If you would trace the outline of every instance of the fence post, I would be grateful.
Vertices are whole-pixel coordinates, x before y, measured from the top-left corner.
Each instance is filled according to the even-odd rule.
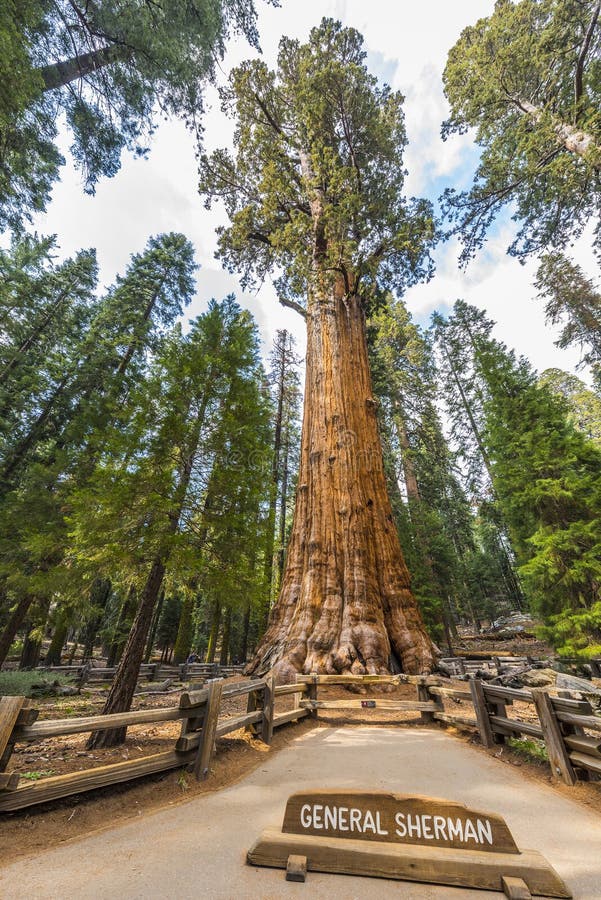
[[[309,677],[309,682],[307,685],[307,696],[310,701],[317,701],[318,675],[312,674],[304,677]],[[316,707],[309,710],[311,718],[316,719],[318,718],[318,711]]]
[[[256,690],[248,692],[247,709],[247,713],[255,712],[259,707],[260,702]],[[258,736],[258,723],[253,723],[246,726],[245,731],[256,737]]]
[[[21,696],[2,696],[0,699],[0,772],[4,772],[13,750],[14,744],[11,740],[12,733],[22,708],[26,702],[26,698]]]
[[[213,681],[208,684],[208,696],[204,721],[200,737],[198,753],[192,769],[197,780],[204,780],[208,777],[210,762],[213,753],[219,714],[223,685],[221,681]]]
[[[89,658],[81,667],[77,682],[77,686],[80,691],[89,679],[90,670],[92,667]]]
[[[266,744],[270,744],[272,739],[273,733],[274,704],[275,698],[274,692],[275,684],[275,677],[272,672],[265,677],[265,686],[263,694],[263,717],[261,725],[261,740]]]
[[[416,684],[418,701],[433,702],[429,692],[426,676],[420,676]],[[427,711],[421,711],[420,714],[421,722],[425,724],[431,724],[434,720],[433,712]]]
[[[299,692],[292,694],[292,700],[293,708],[295,709],[299,708],[303,695],[307,687],[303,684],[299,689]],[[295,679],[297,683],[306,676],[299,675],[297,674]]]
[[[565,783],[572,786],[576,783],[577,779],[566,748],[560,726],[549,694],[542,689],[531,689],[534,702],[540,723],[551,767],[553,779],[559,774]]]
[[[472,677],[469,681],[470,691],[475,711],[479,734],[483,746],[487,748],[494,746],[495,742],[495,737],[491,727],[487,702],[482,683],[480,680]]]

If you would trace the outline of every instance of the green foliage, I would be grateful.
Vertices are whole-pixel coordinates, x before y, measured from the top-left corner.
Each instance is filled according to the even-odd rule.
[[[562,323],[563,327],[556,345],[562,348],[573,346],[578,348],[582,354],[582,363],[591,367],[598,391],[601,392],[601,292],[593,280],[586,277],[582,269],[561,253],[548,253],[542,257],[537,274],[536,286],[538,290],[538,298],[545,301],[546,319],[554,324]]]
[[[125,428],[128,397],[160,344],[161,336],[188,303],[194,288],[193,248],[182,235],[166,234],[150,240],[144,252],[133,257],[125,275],[99,299],[95,294],[96,265],[94,252],[83,253],[56,267],[51,260],[53,241],[32,239],[14,240],[11,250],[2,253],[0,264],[7,275],[0,289],[0,319],[6,322],[6,340],[0,351],[0,500],[0,576],[11,607],[26,596],[45,598],[48,602],[39,606],[41,619],[34,627],[43,628],[51,597],[67,615],[69,624],[82,627],[93,613],[87,590],[82,590],[80,569],[74,564],[66,519],[78,491],[87,483],[104,451],[110,428]]]
[[[451,528],[455,547],[460,559],[459,577],[460,610],[473,621],[498,615],[523,605],[524,597],[515,569],[515,560],[505,519],[497,501],[493,482],[491,458],[484,440],[486,421],[484,403],[487,387],[474,355],[474,344],[489,337],[493,325],[473,309],[467,322],[464,304],[458,303],[456,317],[446,322],[438,313],[433,316],[432,337],[437,353],[439,394],[444,403],[452,450],[450,464],[453,476],[448,482],[446,508],[454,511]],[[433,496],[444,495],[441,486],[433,485]]]
[[[533,761],[539,763],[548,763],[549,759],[544,742],[525,738],[508,737],[507,742],[507,746],[514,751],[529,761]]]
[[[287,533],[293,511],[294,492],[290,490],[291,473],[297,471],[300,451],[300,409],[301,393],[298,369],[300,361],[296,353],[295,338],[287,330],[278,330],[270,355],[270,366],[267,374],[274,411],[274,443],[272,461],[272,479],[266,528],[265,571],[265,618],[272,600],[276,597],[282,575]]]
[[[166,651],[176,643],[182,607],[182,598],[177,594],[170,594],[165,599],[156,635],[156,646],[161,650]],[[183,661],[176,659],[174,662]]]
[[[252,318],[230,297],[220,303],[212,301],[207,312],[196,319],[187,335],[177,326],[165,335],[143,378],[131,390],[122,417],[103,433],[103,445],[93,473],[72,496],[70,539],[80,575],[107,574],[117,586],[135,583],[141,590],[153,561],[159,556],[167,563],[166,597],[156,636],[157,647],[166,650],[174,646],[177,662],[186,658],[192,644],[193,631],[207,604],[221,597],[237,612],[257,597],[264,538],[260,510],[268,491],[271,406],[264,392],[264,375],[258,363],[258,334]]]
[[[277,273],[277,289],[283,300],[298,302],[336,277],[344,279],[346,293],[361,295],[371,305],[382,297],[382,284],[399,289],[431,272],[428,251],[434,229],[430,204],[421,200],[407,200],[403,197],[405,132],[401,95],[379,85],[367,71],[361,35],[327,18],[311,31],[307,44],[282,37],[276,72],[270,71],[262,61],[246,62],[231,73],[228,86],[222,93],[224,111],[236,119],[235,156],[222,149],[200,157],[200,189],[208,205],[222,200],[231,224],[219,230],[219,255],[228,270],[241,272],[243,286],[260,283],[268,274]],[[318,252],[314,259],[313,248],[317,242]]]
[[[33,771],[19,774],[21,778],[32,781],[37,781],[41,779],[55,774],[55,770],[41,770],[37,771]]]
[[[584,660],[601,655],[601,601],[597,601],[588,609],[582,608],[578,609],[566,608],[559,613],[550,617],[548,621],[540,630],[541,636],[555,647],[560,656],[579,658]]]
[[[51,675],[33,671],[23,671],[1,670],[0,675],[0,695],[33,697],[53,694],[56,685],[66,686],[73,684],[66,675],[52,673]]]
[[[599,6],[596,0],[497,0],[492,15],[465,29],[449,54],[444,76],[445,90],[452,112],[443,126],[443,135],[475,129],[476,140],[482,151],[473,185],[468,192],[445,191],[445,211],[464,242],[463,260],[467,261],[482,244],[493,219],[506,204],[512,204],[515,219],[523,224],[509,251],[521,257],[553,247],[562,249],[581,233],[587,222],[597,214],[600,200],[601,138],[601,84]]]
[[[71,152],[84,177],[85,190],[92,193],[99,177],[115,175],[124,146],[137,154],[144,154],[159,110],[162,115],[178,115],[200,135],[203,85],[213,77],[230,32],[243,33],[254,47],[258,46],[255,9],[252,0],[161,0],[140,4],[134,0],[102,0],[92,4],[58,0],[7,0],[0,15],[0,227],[20,228],[22,218],[44,209],[63,160],[55,144],[58,115],[64,115],[73,138]]]
[[[143,372],[164,331],[182,311],[193,291],[193,248],[182,235],[167,234],[150,240],[144,252],[133,257],[125,275],[99,299],[93,293],[96,283],[96,255],[90,251],[55,267],[50,258],[53,242],[28,239],[14,242],[10,252],[5,252],[0,260],[7,277],[0,291],[1,318],[9,323],[0,356],[3,362],[0,419],[0,576],[12,604],[24,596],[56,598],[71,623],[83,626],[92,612],[87,591],[81,587],[81,571],[74,564],[66,519],[79,490],[87,483],[105,446],[111,428],[124,429],[128,395]],[[43,628],[48,607],[42,605],[36,628]],[[90,571],[91,582],[99,574]]]
[[[89,431],[94,428],[99,432],[114,416],[128,385],[138,377],[147,352],[165,327],[171,324],[193,294],[193,247],[182,235],[169,234],[150,239],[144,252],[133,256],[127,271],[100,301],[94,295],[97,276],[95,253],[89,250],[55,268],[50,261],[51,241],[36,243],[29,238],[14,243],[11,253],[0,259],[0,265],[10,276],[0,290],[0,318],[9,322],[0,356],[0,492],[19,486],[18,477],[30,462],[38,462],[63,467],[89,442]]]
[[[169,651],[181,631],[179,655],[189,646],[203,608],[215,597],[226,597],[232,611],[232,635],[257,630],[256,612],[247,615],[249,603],[256,610],[262,598],[265,549],[265,503],[268,492],[272,409],[259,359],[257,325],[230,297],[220,303],[212,302],[186,333],[172,324],[192,296],[194,264],[191,245],[181,234],[152,237],[143,253],[133,256],[126,273],[99,298],[95,295],[96,264],[93,252],[55,266],[51,258],[54,241],[23,238],[1,253],[0,317],[6,324],[6,339],[0,348],[0,399],[6,402],[0,437],[0,470],[2,474],[0,542],[0,613],[4,627],[19,607],[30,640],[41,641],[49,624],[54,636],[51,652],[57,657],[68,629],[76,629],[88,655],[99,637],[112,664],[116,663],[135,614],[149,570],[158,556],[167,563],[167,595],[156,640]]]
[[[463,326],[463,318],[456,328],[453,320],[447,321],[436,312],[432,317],[432,335],[438,354],[438,362],[445,408],[449,419],[451,440],[461,456],[464,480],[471,495],[480,500],[491,500],[491,481],[490,462],[483,440],[484,421],[483,404],[486,388],[481,374],[474,362],[473,343],[475,337],[485,338],[489,336],[492,326],[482,315],[471,317],[468,329]]]
[[[511,576],[511,565],[504,550],[499,526],[483,504],[477,517],[457,476],[458,462],[445,437],[437,408],[440,377],[430,343],[412,322],[404,304],[392,302],[371,318],[369,332],[374,389],[380,401],[380,417],[384,440],[388,484],[400,538],[412,580],[412,588],[430,630],[436,641],[441,639],[443,626],[449,628],[458,617],[468,617],[471,621],[496,614],[519,603]],[[405,498],[399,493],[398,480],[403,482]],[[457,418],[465,423],[465,413]]]
[[[185,662],[192,648],[193,634],[193,604],[194,598],[190,594],[183,599],[173,651],[173,660],[176,665]]]
[[[576,611],[593,608],[598,601],[601,570],[601,452],[570,424],[566,402],[539,383],[532,367],[490,336],[491,324],[478,311],[459,301],[448,327],[451,332],[464,332],[471,352],[471,367],[477,373],[482,389],[483,441],[490,464],[491,477],[500,510],[509,530],[526,590],[537,612],[546,620],[566,609]]]
[[[600,395],[589,389],[583,381],[576,376],[559,369],[547,369],[540,376],[539,383],[563,399],[567,405],[569,419],[577,430],[581,432],[590,440],[601,448],[601,399]]]

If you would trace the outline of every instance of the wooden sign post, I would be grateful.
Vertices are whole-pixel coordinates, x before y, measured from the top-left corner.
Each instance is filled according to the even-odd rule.
[[[464,804],[420,796],[378,792],[328,790],[293,794],[288,800],[282,830],[267,829],[247,853],[248,862],[253,865],[288,868],[290,857],[295,857],[288,874],[298,881],[304,856],[307,870],[370,876],[502,891],[509,897],[526,897],[533,895],[569,898],[571,893],[555,871],[539,852],[519,850],[503,818],[496,814],[468,809]]]

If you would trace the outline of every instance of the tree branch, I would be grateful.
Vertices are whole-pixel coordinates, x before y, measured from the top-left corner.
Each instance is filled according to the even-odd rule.
[[[550,118],[553,131],[559,144],[570,152],[586,159],[597,171],[601,171],[601,151],[593,136],[578,127],[559,120],[551,113]],[[513,97],[511,99],[515,106],[524,114],[530,117],[536,124],[540,124],[544,117],[546,110],[526,100]]]
[[[95,51],[78,55],[66,60],[42,67],[37,70],[44,81],[44,91],[60,88],[114,62],[127,59],[131,51],[124,46],[111,44]]]
[[[259,232],[250,232],[246,235],[248,239],[258,241],[267,245],[271,247],[271,243],[269,237]]]
[[[575,89],[575,103],[577,106],[582,96],[583,88],[583,77],[584,65],[586,58],[601,9],[601,0],[598,0],[581,49],[577,62],[574,81]]]
[[[283,134],[283,130],[281,126],[276,121],[272,115],[269,111],[266,104],[256,92],[253,92],[253,95],[259,107],[265,116],[270,126],[276,131],[281,134]]]
[[[278,299],[281,305],[288,307],[294,310],[306,320],[307,316],[306,310],[302,306],[296,302],[282,296],[278,296]]]

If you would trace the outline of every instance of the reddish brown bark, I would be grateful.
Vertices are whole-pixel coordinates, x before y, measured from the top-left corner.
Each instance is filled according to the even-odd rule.
[[[388,673],[393,653],[405,672],[429,672],[435,659],[435,649],[426,632],[410,586],[410,578],[403,559],[387,491],[368,360],[363,309],[359,296],[346,295],[341,281],[309,298],[305,397],[299,478],[294,519],[280,595],[271,615],[269,626],[248,671],[261,673],[273,667],[279,680],[288,680],[299,672],[354,673]]]

